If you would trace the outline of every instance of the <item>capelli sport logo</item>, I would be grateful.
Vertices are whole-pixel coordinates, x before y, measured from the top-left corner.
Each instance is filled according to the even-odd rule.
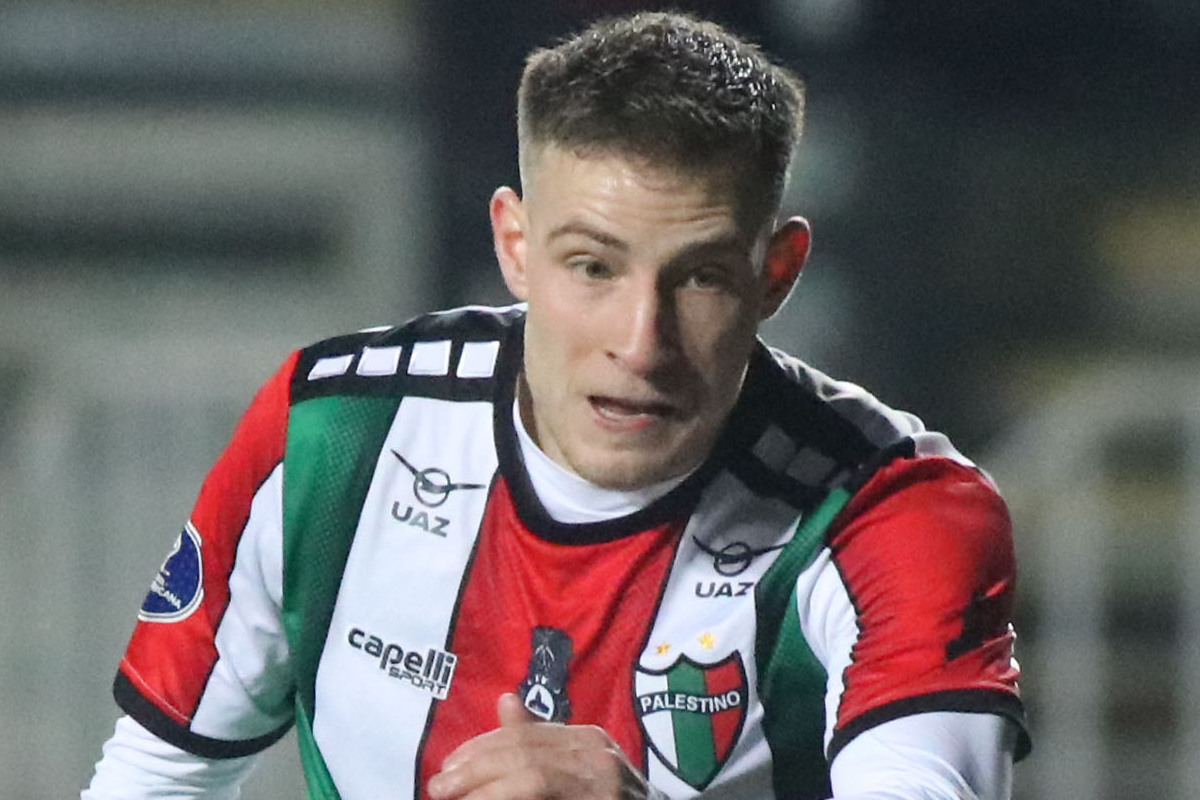
[[[450,652],[431,647],[424,650],[408,649],[396,642],[387,642],[382,638],[356,626],[347,633],[347,641],[350,646],[371,659],[384,675],[409,684],[415,688],[429,693],[439,700],[446,698],[452,682],[458,657]]]

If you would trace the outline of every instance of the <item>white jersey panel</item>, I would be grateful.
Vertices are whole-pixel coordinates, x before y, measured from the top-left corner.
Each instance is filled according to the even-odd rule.
[[[411,796],[416,766],[413,757],[397,758],[396,753],[418,753],[423,724],[395,725],[396,719],[419,720],[427,718],[432,700],[453,691],[454,655],[445,649],[462,576],[469,562],[497,464],[493,444],[493,406],[488,403],[460,403],[409,396],[402,401],[377,460],[346,567],[316,679],[314,734],[334,780],[345,797]]]
[[[857,615],[841,576],[833,562],[832,554],[828,548],[823,548],[809,566],[797,577],[796,588],[797,611],[803,635],[813,653],[824,667],[828,676],[825,698],[825,724],[824,745],[827,750],[832,737],[838,709],[844,689],[844,674],[851,662],[852,650],[859,633]]]
[[[193,719],[191,731],[204,736],[228,740],[246,740],[269,734],[290,721],[293,715],[288,645],[281,618],[282,586],[282,465],[278,465],[254,495],[229,580],[230,599],[214,638],[218,657]]]
[[[740,697],[745,713],[740,735],[719,772],[705,791],[705,797],[715,799],[752,797],[768,800],[773,796],[770,771],[761,768],[771,758],[761,723],[761,706],[756,695],[757,673],[755,658],[755,586],[796,529],[796,509],[782,501],[753,496],[740,481],[727,473],[718,475],[684,531],[651,635],[638,663],[639,679],[666,674],[686,659],[701,668],[719,665],[730,658],[739,661],[745,678]],[[649,779],[673,798],[695,797],[697,791],[677,775],[678,766],[666,750],[674,740],[665,734],[659,741],[657,731],[668,726],[667,713],[647,713],[644,707],[639,710],[651,745],[646,766]],[[747,503],[754,503],[755,515],[743,513]],[[639,689],[639,704],[648,693]]]

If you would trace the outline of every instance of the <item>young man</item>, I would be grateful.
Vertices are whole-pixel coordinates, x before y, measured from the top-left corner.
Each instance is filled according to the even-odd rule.
[[[148,797],[173,787],[231,797],[250,757],[296,724],[312,798],[414,797],[441,800],[680,797],[763,798],[1008,798],[1012,762],[1026,747],[1012,651],[1013,550],[1005,507],[986,477],[921,422],[758,342],[756,327],[783,304],[808,255],[809,228],[801,218],[773,224],[800,125],[802,94],[796,79],[717,26],[679,15],[645,14],[603,22],[528,61],[519,94],[522,191],[498,189],[489,207],[498,259],[508,288],[524,304],[504,309],[465,308],[321,343],[294,354],[259,393],[203,488],[191,519],[151,588],[115,685],[123,717],[85,798]]]

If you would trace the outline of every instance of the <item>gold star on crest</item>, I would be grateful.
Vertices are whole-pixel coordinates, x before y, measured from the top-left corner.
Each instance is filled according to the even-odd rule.
[[[703,649],[710,650],[714,648],[716,644],[716,639],[710,632],[706,632],[700,636],[698,641]]]
[[[662,656],[667,654],[671,648],[670,644],[665,642],[660,644],[656,648],[656,655]]]

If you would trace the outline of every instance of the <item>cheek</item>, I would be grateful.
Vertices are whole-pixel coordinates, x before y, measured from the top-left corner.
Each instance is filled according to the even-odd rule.
[[[756,321],[746,314],[740,304],[729,304],[734,307],[709,307],[686,322],[689,358],[704,374],[705,382],[717,389],[735,383],[752,349],[757,328]]]
[[[567,393],[572,380],[571,366],[579,357],[573,354],[577,347],[578,334],[570,325],[571,317],[558,311],[552,302],[531,306],[526,319],[525,346],[525,363],[527,378],[536,396],[546,400]]]
[[[560,291],[548,290],[538,295],[536,304],[531,301],[527,325],[536,325],[539,335],[539,345],[544,357],[560,367],[566,366],[587,356],[588,352],[601,346],[600,333],[604,328],[597,317],[594,305],[580,301],[570,294],[570,286]]]

